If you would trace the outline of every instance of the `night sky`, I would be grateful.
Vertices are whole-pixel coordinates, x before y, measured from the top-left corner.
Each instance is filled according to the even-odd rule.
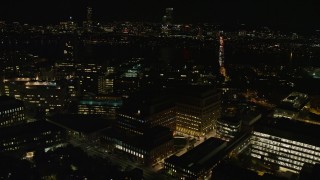
[[[200,23],[204,22],[215,23],[225,25],[232,25],[241,24],[277,27],[296,30],[320,29],[320,6],[315,1],[307,0],[213,0],[118,0],[114,1],[108,0],[92,0],[90,3],[94,10],[94,19],[102,22],[123,21],[139,21],[160,22],[165,8],[170,7],[174,7],[174,20],[178,23]],[[82,0],[6,0],[2,0],[0,4],[0,19],[8,21],[19,21],[32,24],[49,24],[68,19],[70,15],[77,21],[82,21],[85,16],[85,11],[88,1]]]

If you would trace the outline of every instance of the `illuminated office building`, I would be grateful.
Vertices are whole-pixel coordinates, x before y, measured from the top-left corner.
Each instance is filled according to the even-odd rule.
[[[77,79],[70,79],[66,80],[66,81],[64,85],[64,87],[66,87],[67,94],[68,98],[72,99],[77,97],[80,93],[80,87],[79,80]]]
[[[221,106],[220,94],[215,88],[209,87],[199,87],[189,86],[177,92],[178,99],[176,104],[177,120],[177,131],[187,134],[195,136],[203,136],[214,129],[214,126],[217,120],[220,116]]]
[[[99,77],[102,73],[102,66],[94,64],[77,64],[76,67],[76,78],[78,78],[82,92],[85,92],[98,93],[98,79]]]
[[[216,127],[216,132],[218,136],[222,139],[227,140],[227,141],[233,138],[240,132],[241,126],[241,121],[239,118],[235,117],[222,117],[217,120]]]
[[[126,97],[128,96],[132,93],[140,89],[141,85],[142,65],[143,58],[133,58],[128,61],[128,62],[121,64],[117,71],[119,75],[118,77],[114,79],[113,84],[114,89],[113,90],[115,94],[118,94],[124,96],[122,97]],[[112,71],[113,70],[109,71],[112,72]]]
[[[212,169],[217,165],[218,165],[220,161],[223,157],[225,153],[223,153],[227,146],[227,142],[211,137],[193,149],[178,157],[178,156],[174,155],[166,159],[165,160],[165,167],[164,167],[168,174],[177,178],[182,179],[206,179],[210,178]]]
[[[26,104],[34,106],[40,109],[40,110],[44,110],[46,113],[53,112],[57,112],[63,110],[64,107],[66,102],[66,94],[65,89],[63,89],[54,82],[45,82],[33,81],[35,82],[30,81],[25,84],[25,85],[21,90],[23,98],[23,100]]]
[[[216,132],[217,134],[221,139],[226,140],[228,141],[232,139],[240,132],[242,124],[242,119],[239,114],[239,109],[235,106],[230,105],[229,103],[225,103],[222,109],[221,118],[218,118],[217,122],[216,123]],[[240,113],[243,114],[245,113]],[[247,116],[246,119],[248,118]]]
[[[25,110],[23,102],[19,100],[17,100],[11,97],[5,96],[0,96],[0,128],[5,127],[13,126],[24,123],[25,121]]]
[[[120,107],[122,106],[123,102],[121,97],[103,96],[97,96],[95,97],[89,98],[85,98],[79,101],[78,106],[78,114],[98,114],[102,115],[107,118],[112,119],[116,119],[117,114]]]
[[[114,92],[114,84],[116,77],[115,72],[115,68],[113,67],[107,67],[104,75],[99,76],[98,81],[98,93],[101,94],[113,94]]]
[[[156,163],[165,158],[174,152],[173,132],[169,128],[158,126],[146,130],[144,134],[139,136],[128,136],[123,134],[118,131],[107,131],[102,137],[102,143],[112,144],[112,146],[115,150],[120,151],[125,153],[138,162],[143,163],[147,165],[151,165]]]
[[[24,102],[26,108],[44,112],[47,113],[60,111],[64,108],[66,101],[66,89],[59,86],[56,82],[40,81],[31,81],[30,78],[14,78],[16,79],[9,80],[4,83],[4,87],[5,95],[13,97]]]
[[[320,129],[319,126],[291,120],[285,119],[267,119],[265,123],[261,123],[259,126],[255,127],[253,132],[252,132],[250,152],[252,157],[259,159],[271,167],[276,167],[275,171],[276,170],[285,171],[290,171],[295,173],[299,173],[305,163],[312,164],[320,163],[320,145],[318,137]]]
[[[72,19],[72,17],[70,17],[70,19],[68,21],[60,22],[59,27],[60,25],[60,30],[63,31],[68,32],[72,32],[77,29],[78,25],[77,27],[77,23],[75,23]]]
[[[5,79],[2,81],[0,81],[0,87],[1,95],[3,95],[13,97],[19,100],[23,100],[23,97],[21,97],[21,92],[19,91],[27,82],[31,81],[31,78],[25,77],[20,77],[22,78],[17,78]]]
[[[56,62],[54,69],[54,76],[55,80],[66,79],[72,79],[75,75],[75,70],[76,70],[74,62],[75,60],[75,50],[74,43],[71,41],[66,41],[64,46],[63,53],[63,57],[60,61]]]
[[[98,81],[98,93],[101,94],[113,94],[114,90],[114,77],[109,75],[110,76],[99,76]]]

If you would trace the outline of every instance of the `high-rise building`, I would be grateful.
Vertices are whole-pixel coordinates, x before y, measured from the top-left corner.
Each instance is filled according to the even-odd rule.
[[[102,66],[94,64],[76,64],[76,70],[75,77],[79,79],[79,81],[82,92],[87,93],[85,92],[89,92],[97,94],[98,92],[98,80],[102,73]]]
[[[173,8],[166,8],[165,11],[165,16],[164,14],[162,21],[163,19],[163,23],[167,25],[171,25],[173,22]]]
[[[87,7],[87,20],[88,22],[92,21],[92,12],[93,14],[92,9],[93,11],[92,7]]]
[[[217,134],[220,138],[228,141],[235,137],[240,131],[241,127],[241,119],[240,119],[236,117],[222,117],[217,120],[216,126]]]
[[[23,102],[19,100],[17,100],[12,97],[4,96],[0,96],[0,128],[5,127],[13,126],[24,123],[25,121],[25,110]]]
[[[98,93],[101,94],[113,94],[114,92],[114,79],[115,79],[113,75],[108,75],[110,76],[104,75],[103,76],[99,76],[98,79]]]
[[[53,78],[56,80],[65,79],[69,79],[74,77],[75,71],[75,60],[76,56],[75,55],[76,53],[74,44],[72,40],[69,40],[65,42],[63,52],[63,58],[57,62],[56,63],[54,69],[54,74]]]
[[[64,61],[67,63],[73,63],[74,61],[74,48],[71,41],[67,41],[65,44],[64,53]]]
[[[219,39],[219,61],[220,69],[220,73],[223,77],[225,82],[227,79],[228,81],[228,78],[225,66],[224,65],[224,40],[223,36],[220,36]]]
[[[164,92],[153,90],[146,90],[131,96],[121,109],[119,113],[118,118],[117,127],[123,131],[130,134],[139,135],[143,135],[145,131],[152,127],[159,126],[167,127],[174,131],[176,130],[175,109],[174,104],[171,97]]]
[[[232,139],[240,132],[242,124],[242,117],[240,117],[240,114],[243,114],[238,112],[241,111],[235,106],[229,105],[225,105],[228,103],[224,103],[222,106],[222,109],[221,118],[218,118],[216,125],[216,132],[219,138],[228,141]]]
[[[181,89],[176,94],[178,98],[176,105],[177,117],[176,115],[177,121],[177,131],[187,134],[195,136],[204,136],[208,133],[214,129],[214,126],[217,120],[220,116],[221,110],[221,94],[215,88],[211,87],[199,86],[201,87],[193,86],[189,86]]]
[[[85,31],[90,32],[92,32],[92,28],[93,22],[92,18],[93,16],[93,8],[89,6],[88,8],[87,6],[87,10],[86,19],[87,20],[83,21],[83,26],[85,30]]]
[[[165,13],[163,17],[162,18],[162,22],[163,24],[161,28],[163,34],[165,35],[169,35],[171,30],[171,28],[173,21],[173,8],[166,8],[165,11]]]

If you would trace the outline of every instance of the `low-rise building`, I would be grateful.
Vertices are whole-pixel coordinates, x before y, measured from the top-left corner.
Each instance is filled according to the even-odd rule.
[[[251,142],[250,153],[252,157],[259,159],[273,167],[277,170],[290,171],[294,173],[299,173],[305,163],[313,164],[320,163],[320,144],[318,136],[320,130],[319,126],[298,121],[291,120],[282,118],[283,119],[275,119],[269,118],[267,119],[263,119],[254,129],[252,133]]]
[[[214,138],[209,138],[201,144],[193,149],[178,157],[178,156],[174,155],[165,160],[165,169],[167,172],[169,174],[180,179],[205,179],[210,177],[212,169],[217,165],[224,156],[224,151],[227,146],[227,142]]]
[[[102,115],[107,118],[112,119],[116,119],[118,112],[119,108],[123,105],[123,101],[121,97],[109,96],[94,96],[96,97],[88,98],[84,98],[78,102],[78,114],[98,114]]]
[[[134,136],[129,136],[122,134],[118,131],[114,129],[110,129],[104,132],[101,138],[102,143],[108,147],[124,153],[131,157],[134,160],[143,163],[147,165],[151,165],[156,163],[172,154],[174,150],[174,145],[173,134],[170,129],[165,127],[158,126],[149,129],[145,131],[144,135]]]
[[[65,143],[65,131],[61,128],[48,122],[44,121],[38,121],[30,123],[24,124],[11,127],[2,128],[0,132],[0,153],[11,154],[15,156],[23,156],[30,151],[32,155],[34,151],[39,150],[44,150],[51,147],[61,144]]]

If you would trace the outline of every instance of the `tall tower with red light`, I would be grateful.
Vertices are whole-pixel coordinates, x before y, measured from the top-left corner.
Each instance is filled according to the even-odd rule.
[[[224,81],[226,81],[230,78],[228,78],[226,70],[224,66],[224,39],[222,35],[220,35],[219,38],[219,45],[220,43],[219,50],[219,58],[220,74],[224,77]]]

